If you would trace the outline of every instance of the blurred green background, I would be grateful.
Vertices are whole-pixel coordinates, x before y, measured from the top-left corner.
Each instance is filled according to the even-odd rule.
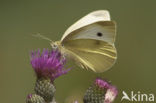
[[[85,70],[81,69],[74,65],[73,66],[74,69],[67,75],[60,77],[55,81],[56,89],[57,89],[56,96],[56,100],[60,103],[71,101],[69,99],[81,98],[85,90],[92,82],[96,76],[101,76],[112,82],[112,84],[116,85],[120,92],[118,97],[115,101],[115,103],[120,103],[123,89],[128,93],[131,91],[139,91],[142,93],[154,93],[156,96],[156,81],[155,83],[156,75],[156,45],[155,47],[156,41],[156,13],[155,0],[76,0],[78,1],[70,0],[63,1],[61,0],[24,0],[26,1],[18,0],[0,0],[0,103],[25,103],[25,99],[28,93],[33,93],[33,89],[35,81],[35,75],[31,67],[29,59],[29,52],[36,49],[41,48],[51,48],[48,41],[43,40],[30,36],[35,33],[40,33],[54,40],[59,40],[67,28],[76,21],[88,13],[92,11],[101,9],[105,9],[109,10],[113,21],[114,19],[117,23],[117,35],[115,44],[118,52],[118,59],[115,65],[109,70],[101,74],[97,74],[90,71]],[[130,103],[132,102],[122,101],[125,103]],[[71,96],[76,95],[73,97]]]

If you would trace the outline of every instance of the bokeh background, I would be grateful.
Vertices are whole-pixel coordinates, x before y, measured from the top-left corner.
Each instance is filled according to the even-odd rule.
[[[78,1],[70,0],[64,1],[60,0],[0,0],[0,103],[25,103],[25,99],[28,93],[33,93],[33,89],[36,77],[31,67],[29,59],[29,52],[36,49],[41,48],[51,48],[48,41],[33,37],[32,34],[39,33],[48,37],[53,40],[60,40],[61,37],[66,29],[72,24],[83,16],[92,11],[101,9],[105,9],[109,10],[113,21],[114,19],[117,23],[117,35],[115,44],[118,52],[118,59],[115,65],[109,70],[101,74],[97,74],[90,71],[84,70],[74,65],[72,66],[73,70],[65,76],[60,77],[55,81],[56,89],[57,89],[56,96],[56,100],[60,103],[69,103],[74,99],[81,99],[85,90],[92,82],[97,76],[101,76],[116,85],[120,92],[118,97],[114,103],[120,103],[123,89],[128,93],[131,91],[145,93],[152,93],[156,95],[156,46],[156,19],[155,7],[156,1],[154,0],[76,0]],[[126,101],[122,101],[125,103],[131,103]]]

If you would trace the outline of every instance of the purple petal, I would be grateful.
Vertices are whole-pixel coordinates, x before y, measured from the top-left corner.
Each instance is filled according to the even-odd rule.
[[[62,75],[67,73],[70,70],[68,69],[64,69],[64,66],[66,62],[66,59],[63,57],[62,57],[61,53],[57,50],[51,50],[51,51],[47,49],[43,49],[42,53],[39,48],[37,51],[32,51],[30,55],[31,55],[31,60],[30,58],[31,62],[30,60],[32,66],[38,77],[47,77],[51,78],[52,81],[56,78]]]

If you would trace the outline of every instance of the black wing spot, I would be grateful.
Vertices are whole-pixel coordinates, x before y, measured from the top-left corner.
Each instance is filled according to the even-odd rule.
[[[97,35],[98,37],[102,37],[104,35],[100,32],[98,32]]]

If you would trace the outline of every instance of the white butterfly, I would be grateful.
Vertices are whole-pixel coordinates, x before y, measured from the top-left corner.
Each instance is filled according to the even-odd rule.
[[[106,70],[107,70],[114,64],[117,57],[117,53],[114,45],[116,32],[116,26],[115,22],[110,20],[110,15],[108,11],[104,10],[99,10],[90,13],[78,21],[66,30],[60,41],[52,42],[51,41],[52,48],[58,48],[58,49],[61,53],[66,55],[75,61],[76,61],[77,64],[83,68],[90,69],[94,71],[95,72],[103,72]]]

